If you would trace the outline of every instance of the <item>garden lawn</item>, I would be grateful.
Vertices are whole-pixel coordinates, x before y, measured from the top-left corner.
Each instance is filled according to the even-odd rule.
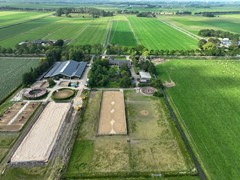
[[[228,60],[172,60],[157,66],[158,76],[164,81],[174,81],[176,86],[166,90],[183,127],[194,148],[198,158],[202,164],[209,179],[238,179],[240,176],[240,144],[239,140],[240,134],[239,128],[240,120],[240,111],[239,107],[240,99],[240,61],[236,60],[232,61]]]
[[[196,49],[197,47],[197,40],[196,40],[189,36],[165,24],[161,22],[156,18],[145,18],[130,16],[128,16],[128,19],[139,43],[140,43],[144,46],[149,49],[158,50],[185,50]]]

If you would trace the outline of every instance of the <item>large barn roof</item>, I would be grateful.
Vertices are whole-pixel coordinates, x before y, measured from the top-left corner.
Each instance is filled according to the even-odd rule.
[[[60,75],[66,76],[72,78],[72,77],[76,77],[80,78],[82,75],[87,65],[87,63],[85,62],[78,62],[73,60],[69,60],[69,61],[60,62],[56,62],[53,67],[45,76],[45,78],[52,77]]]

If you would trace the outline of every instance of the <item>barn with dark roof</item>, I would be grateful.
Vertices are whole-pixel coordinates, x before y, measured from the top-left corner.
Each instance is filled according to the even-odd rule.
[[[88,63],[81,61],[83,62],[79,62],[72,60],[67,60],[69,61],[60,62],[56,62],[53,66],[51,70],[43,77],[48,78],[68,78],[66,79],[75,78],[81,78],[86,68],[87,64]]]

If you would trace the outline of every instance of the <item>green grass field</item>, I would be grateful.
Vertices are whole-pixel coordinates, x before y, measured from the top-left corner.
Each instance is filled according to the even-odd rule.
[[[197,152],[198,158],[203,165],[209,179],[238,179],[240,176],[239,168],[240,156],[239,152],[240,150],[239,136],[240,112],[239,106],[240,98],[239,84],[240,78],[240,61],[220,60],[172,60],[162,64],[157,67],[159,76],[163,81],[167,81],[171,80],[175,82],[176,86],[169,89],[167,91],[174,107],[185,130],[192,143],[192,145]]]
[[[163,20],[169,23],[173,24],[189,31],[195,34],[198,34],[199,30],[204,29],[217,29],[226,31],[230,31],[236,33],[240,33],[240,27],[239,29],[240,23],[240,14],[235,14],[237,15],[221,15],[218,17],[211,18],[199,16],[159,16],[159,19]]]
[[[55,40],[60,39],[69,40],[71,44],[77,45],[90,44],[97,44],[99,43],[104,45],[106,40],[107,32],[109,31],[110,19],[109,17],[103,18],[94,19],[90,18],[82,18],[82,16],[75,16],[71,18],[59,17],[50,16],[46,17],[33,21],[24,23],[6,28],[0,29],[0,42],[2,47],[15,47],[15,45],[23,41],[30,40],[28,41],[39,39]],[[4,17],[0,17],[0,20],[4,20]]]
[[[96,92],[92,92],[90,95],[89,103],[81,123],[78,136],[73,149],[68,166],[63,176],[66,178],[87,177],[95,178],[100,177],[114,177],[112,176],[122,177],[139,176],[144,175],[151,176],[152,173],[167,173],[176,175],[179,171],[184,172],[187,178],[191,173],[195,174],[193,170],[194,166],[178,133],[174,127],[164,104],[165,103],[158,98],[154,97],[149,97],[137,94],[133,91],[129,91],[125,93],[126,99],[127,112],[129,127],[129,134],[126,136],[104,136],[96,137],[96,132],[100,106],[101,97],[102,93],[100,91]]]
[[[129,25],[128,21],[113,21],[112,23],[112,27],[110,41],[111,44],[117,44],[121,46],[136,46],[137,44],[137,42],[131,29]]]
[[[1,87],[0,92],[0,101],[1,101],[11,92],[20,85],[21,85],[22,79],[22,75],[26,72],[30,71],[31,66],[33,68],[34,68],[38,66],[39,62],[39,60],[35,58],[10,58],[0,58],[0,73],[1,71],[0,80]]]
[[[150,49],[158,49],[179,50],[183,50],[196,49],[197,47],[197,40],[194,39],[184,34],[161,22],[156,18],[141,18],[133,16],[129,16],[128,19],[132,27],[139,42],[146,47]]]
[[[5,27],[7,26],[16,24],[21,23],[35,19],[40,18],[51,14],[49,13],[36,12],[32,12],[14,11],[0,11],[0,20],[1,18],[0,24],[0,28]]]

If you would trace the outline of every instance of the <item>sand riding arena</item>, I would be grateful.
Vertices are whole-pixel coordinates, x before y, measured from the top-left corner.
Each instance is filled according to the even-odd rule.
[[[56,141],[58,137],[71,105],[70,103],[60,103],[50,102],[45,108],[41,115],[39,117],[34,125],[15,152],[11,159],[11,163],[16,164],[24,163],[41,162],[47,162],[49,158]]]
[[[99,121],[98,131],[97,135],[106,135],[123,134],[127,134],[126,116],[125,113],[124,95],[123,92],[117,91],[104,91],[102,97],[101,107]]]

